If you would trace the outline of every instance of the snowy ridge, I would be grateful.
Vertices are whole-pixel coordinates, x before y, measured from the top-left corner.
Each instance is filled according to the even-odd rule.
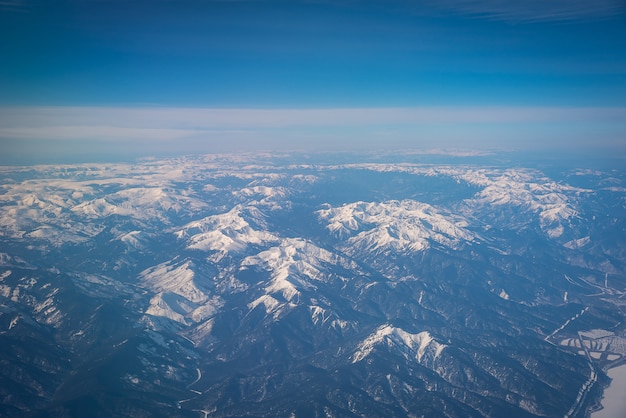
[[[356,267],[346,260],[303,239],[289,238],[281,241],[280,245],[261,252],[254,256],[246,257],[240,265],[244,268],[250,266],[258,266],[263,269],[270,272],[270,279],[264,290],[265,294],[250,303],[249,307],[253,309],[260,304],[264,304],[268,313],[273,312],[281,303],[277,300],[282,300],[296,304],[300,302],[302,291],[315,291],[319,282],[329,281],[329,277],[324,272],[324,264],[329,264]]]
[[[585,236],[585,237],[579,239],[575,239],[567,242],[566,243],[562,245],[567,248],[572,249],[574,250],[583,248],[591,242],[591,240],[589,236]]]
[[[343,238],[348,237],[347,246],[348,251],[364,251],[378,253],[382,251],[391,250],[401,252],[417,252],[428,248],[434,242],[454,248],[467,241],[472,241],[476,239],[475,234],[466,229],[468,222],[463,218],[449,214],[444,215],[431,205],[411,200],[405,200],[399,201],[394,200],[383,202],[357,202],[348,204],[335,208],[329,206],[317,212],[319,218],[327,222],[327,229],[337,236]]]
[[[223,301],[218,296],[214,296],[209,299],[205,300],[202,304],[194,303],[183,297],[174,293],[166,293],[160,292],[151,298],[149,306],[145,311],[145,314],[169,319],[182,324],[188,325],[192,323],[200,322],[215,315],[223,305]]]
[[[149,287],[158,292],[169,292],[178,294],[184,297],[190,301],[198,303],[206,300],[207,296],[204,291],[200,289],[196,283],[196,273],[194,270],[194,264],[191,260],[187,260],[181,263],[175,264],[170,262],[161,264],[143,271],[140,275],[140,280]],[[208,282],[210,278],[199,278]],[[205,292],[207,287],[205,283]]]
[[[81,228],[76,228],[75,232],[60,227],[48,225],[42,225],[31,231],[24,234],[24,237],[47,241],[55,247],[59,247],[64,244],[69,243],[75,244],[84,243],[88,241],[102,231],[104,228],[93,225],[85,225]]]
[[[187,248],[203,251],[217,251],[223,253],[244,251],[249,244],[260,245],[278,241],[277,237],[265,230],[265,223],[263,214],[255,207],[237,205],[227,213],[212,215],[197,221],[190,222],[175,233],[178,238],[187,240]]]
[[[232,192],[235,197],[247,200],[254,199],[251,203],[258,205],[266,206],[272,209],[280,209],[284,208],[289,204],[285,200],[289,193],[288,189],[284,187],[274,187],[257,185],[259,186],[246,187],[236,191]]]
[[[438,342],[426,331],[415,334],[408,333],[402,329],[387,324],[380,327],[373,333],[360,343],[352,357],[352,362],[355,363],[360,361],[369,356],[376,346],[383,345],[391,349],[400,351],[406,359],[414,358],[420,363],[424,360],[435,361],[447,346]]]
[[[188,301],[183,298],[177,298],[173,295],[170,295],[159,293],[151,298],[149,307],[146,309],[145,313],[149,315],[167,318],[180,323],[187,324],[186,315],[196,307],[188,303]]]
[[[147,238],[145,233],[141,231],[136,230],[131,232],[122,233],[114,239],[121,241],[126,244],[130,248],[145,250],[147,242]]]
[[[51,190],[46,194],[46,181],[43,185],[36,182],[25,182],[25,185],[8,185],[4,187],[5,193],[0,196],[0,205],[2,205],[2,216],[0,216],[0,236],[15,238],[28,237],[48,241],[56,246],[66,242],[79,243],[84,242],[96,235],[103,230],[102,225],[95,225],[88,222],[77,222],[72,216],[70,209],[77,203],[76,194],[81,192],[68,190],[67,183],[60,191],[68,195],[58,194]]]
[[[170,216],[182,213],[194,213],[205,208],[206,204],[186,189],[178,190],[168,181],[182,176],[181,170],[172,170],[166,165],[157,169],[148,165],[109,164],[89,166],[55,167],[41,166],[33,169],[41,178],[16,183],[9,181],[0,187],[0,205],[2,209],[0,220],[0,236],[16,238],[27,237],[47,241],[57,246],[67,243],[82,243],[100,233],[102,219],[114,215],[126,217],[141,222],[158,220],[164,223],[170,223]]]
[[[581,193],[591,193],[589,190],[555,182],[536,170],[520,168],[506,169],[465,167],[443,165],[439,166],[431,166],[411,164],[375,164],[369,163],[340,166],[333,168],[359,168],[382,172],[400,172],[424,176],[445,176],[454,178],[458,181],[483,188],[474,197],[466,201],[470,209],[470,216],[475,210],[488,208],[510,206],[523,209],[538,216],[541,228],[550,238],[557,238],[562,236],[570,220],[578,216],[577,204]]]
[[[560,237],[563,233],[568,220],[577,216],[578,212],[576,206],[577,195],[587,191],[582,189],[556,183],[526,170],[507,170],[496,178],[472,199],[468,203],[472,206],[498,206],[507,205],[522,208],[538,215],[541,228],[552,238]]]
[[[185,210],[199,211],[207,205],[197,199],[186,196],[182,193],[173,189],[161,187],[135,187],[122,190],[94,200],[84,202],[72,208],[74,212],[83,216],[99,218],[114,215],[128,216],[136,219],[147,220],[158,219],[164,222],[168,221],[167,217],[162,214],[168,212],[178,213]]]
[[[354,323],[338,318],[333,311],[329,309],[325,309],[317,305],[313,305],[309,306],[310,313],[313,324],[318,325],[328,324],[336,330],[344,330],[354,325]]]
[[[318,182],[319,178],[318,177],[314,175],[296,174],[297,175],[293,175],[291,179],[290,184],[294,185],[303,184],[313,184]]]
[[[151,299],[148,307],[145,312],[146,314],[168,318],[180,323],[187,323],[191,320],[197,322],[214,315],[223,303],[219,297],[211,294],[210,289],[213,285],[213,279],[204,271],[204,276],[197,274],[198,269],[191,260],[186,260],[176,264],[170,262],[161,264],[146,270],[140,274],[140,279],[144,285],[156,293]]]

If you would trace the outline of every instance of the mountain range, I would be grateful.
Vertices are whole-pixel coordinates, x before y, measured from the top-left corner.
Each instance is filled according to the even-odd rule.
[[[626,354],[626,171],[623,166],[576,161],[560,164],[505,153],[483,156],[373,155],[223,154],[144,160],[128,163],[21,166],[0,169],[0,415],[44,417],[98,416],[263,417],[421,417],[584,417],[597,407],[608,381],[606,370],[622,363]]]

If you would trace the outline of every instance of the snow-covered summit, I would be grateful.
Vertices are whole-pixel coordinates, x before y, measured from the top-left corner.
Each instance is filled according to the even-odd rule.
[[[472,241],[477,238],[475,234],[467,229],[468,223],[465,219],[455,215],[442,213],[432,205],[411,200],[393,200],[380,202],[356,202],[337,207],[328,206],[317,212],[319,218],[327,223],[327,229],[340,238],[347,238],[346,246],[348,250],[357,251],[365,251],[377,253],[389,250],[403,253],[420,251],[429,248],[432,242],[451,247],[456,247],[467,241]]]
[[[357,168],[380,172],[392,172],[412,174],[416,176],[439,177],[449,177],[460,183],[464,183],[479,188],[474,196],[465,200],[468,210],[464,213],[469,219],[475,215],[481,217],[485,214],[494,220],[501,215],[500,211],[510,208],[538,220],[541,229],[551,238],[557,238],[562,236],[572,220],[579,216],[578,204],[582,194],[589,194],[591,190],[576,187],[550,179],[539,170],[526,168],[506,168],[442,165],[402,164],[385,164],[364,163],[338,166],[333,168]],[[509,216],[505,215],[500,217],[505,221]]]
[[[321,248],[306,240],[298,238],[281,240],[280,245],[261,252],[254,256],[247,257],[241,262],[242,267],[257,266],[270,272],[270,280],[265,288],[266,294],[277,295],[282,299],[289,301],[298,300],[302,290],[316,290],[316,282],[323,282],[329,280],[324,270],[324,265],[335,264],[346,266],[350,263],[335,254]]]
[[[371,354],[377,346],[386,346],[388,349],[398,351],[407,359],[414,359],[420,363],[428,361],[430,362],[435,361],[447,346],[435,340],[429,332],[425,331],[415,334],[410,333],[400,328],[386,324],[378,328],[363,341],[359,344],[352,357],[353,363],[359,362]]]
[[[101,197],[81,203],[72,208],[74,212],[83,216],[95,218],[100,218],[112,215],[121,215],[143,220],[149,220],[158,219],[164,222],[168,222],[167,212],[178,213],[191,210],[195,212],[206,206],[202,201],[188,196],[175,189],[167,187],[134,187],[123,189]]]
[[[246,187],[232,192],[233,195],[239,199],[258,205],[264,206],[273,209],[282,209],[289,205],[289,201],[285,199],[289,193],[289,189],[279,186],[273,186],[255,185],[257,186]]]
[[[541,228],[552,238],[556,238],[562,235],[565,227],[570,220],[578,216],[577,202],[581,193],[586,193],[591,191],[554,182],[531,170],[510,169],[490,178],[490,182],[471,199],[467,201],[472,210],[502,207],[506,206],[516,208],[537,215]]]
[[[140,275],[141,282],[152,289],[157,292],[169,292],[178,294],[193,302],[197,303],[206,300],[208,294],[206,294],[212,283],[211,277],[198,277],[197,268],[191,260],[186,260],[179,262],[171,262],[163,263],[143,271]]]
[[[278,238],[266,230],[265,220],[261,211],[253,206],[244,206],[238,205],[229,211],[221,214],[212,215],[185,225],[175,233],[178,238],[187,242],[187,248],[202,251],[216,251],[222,253],[243,251],[250,244],[259,245],[267,243],[276,242]]]
[[[150,315],[168,318],[180,323],[187,323],[201,320],[215,313],[222,302],[218,296],[211,293],[214,285],[212,272],[208,269],[196,265],[192,260],[186,260],[163,263],[143,271],[140,275],[140,282],[154,293],[149,305],[145,312]]]

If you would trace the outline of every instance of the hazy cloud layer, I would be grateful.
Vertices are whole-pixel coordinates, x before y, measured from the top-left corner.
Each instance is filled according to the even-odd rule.
[[[50,128],[64,126],[113,126],[123,128],[184,129],[198,130],[226,128],[282,128],[296,126],[328,126],[398,124],[445,123],[494,123],[576,121],[581,120],[619,120],[626,117],[626,108],[620,107],[535,107],[513,106],[440,106],[376,108],[283,109],[246,109],[138,107],[7,107],[1,108],[0,129],[15,128]]]
[[[192,153],[246,151],[329,151],[372,150],[392,147],[402,149],[453,147],[459,149],[475,149],[498,148],[516,149],[623,148],[623,139],[626,135],[626,108],[506,107],[431,107],[385,108],[297,109],[129,108],[103,107],[5,107],[0,110],[0,139],[5,150],[23,158],[46,151],[60,154],[76,152],[77,147],[85,154],[131,152],[135,155],[157,153]]]

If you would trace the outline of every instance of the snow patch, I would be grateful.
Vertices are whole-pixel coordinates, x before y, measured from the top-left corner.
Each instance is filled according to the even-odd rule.
[[[268,315],[276,311],[281,305],[281,303],[270,295],[263,295],[255,300],[248,304],[248,308],[252,310],[253,309],[260,305],[264,306],[265,310]]]
[[[15,326],[16,326],[19,319],[19,316],[15,316],[10,322],[8,329],[10,330]]]
[[[129,247],[137,249],[145,249],[145,240],[144,233],[140,231],[130,231],[130,232],[120,235],[116,239],[128,245]]]
[[[196,278],[195,265],[191,260],[187,260],[177,265],[170,262],[163,263],[143,271],[140,275],[142,282],[152,289],[158,292],[171,292],[179,295],[194,303],[200,303],[207,300],[207,296],[206,292],[211,278],[207,277]],[[201,289],[196,282],[203,281],[204,286]]]
[[[571,240],[564,244],[564,247],[574,250],[583,248],[591,242],[591,240],[589,236],[588,236],[578,239]]]

